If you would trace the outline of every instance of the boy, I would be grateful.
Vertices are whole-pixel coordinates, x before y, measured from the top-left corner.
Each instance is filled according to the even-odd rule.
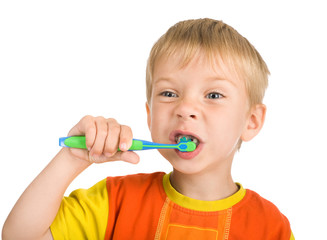
[[[138,154],[126,150],[131,146],[133,136],[130,128],[119,124],[116,120],[97,117],[85,116],[67,135],[85,135],[88,150],[63,148],[58,154],[25,191],[11,212],[4,226],[3,239],[215,239],[294,239],[288,220],[274,205],[251,190],[245,190],[242,185],[234,182],[231,175],[231,166],[235,152],[240,148],[242,141],[248,141],[255,137],[263,126],[266,108],[262,101],[267,84],[268,68],[259,54],[249,42],[232,28],[220,21],[208,19],[181,21],[167,31],[152,48],[147,67],[147,101],[146,108],[149,127],[153,141],[163,143],[178,143],[183,136],[196,142],[197,148],[192,152],[180,152],[176,150],[160,150],[161,154],[172,164],[174,170],[170,173],[139,174],[121,177],[108,177],[87,190],[76,190],[68,197],[62,199],[65,190],[74,178],[93,163],[121,160],[136,164],[139,160]],[[123,151],[117,152],[118,146]]]

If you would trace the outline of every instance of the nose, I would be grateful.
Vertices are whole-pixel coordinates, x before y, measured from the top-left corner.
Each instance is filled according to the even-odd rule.
[[[189,120],[193,119],[194,120],[198,119],[199,113],[195,103],[191,101],[186,101],[184,100],[180,102],[176,109],[176,116],[180,119],[185,120]]]

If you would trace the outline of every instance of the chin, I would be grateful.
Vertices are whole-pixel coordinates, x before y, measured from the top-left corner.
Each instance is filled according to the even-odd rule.
[[[168,160],[172,166],[175,172],[176,171],[182,173],[182,174],[191,175],[202,173],[208,168],[202,163],[204,163],[203,160],[195,159],[187,159],[175,158],[173,159]]]

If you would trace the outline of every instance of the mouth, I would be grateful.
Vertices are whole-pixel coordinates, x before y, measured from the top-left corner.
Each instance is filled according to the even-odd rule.
[[[191,132],[185,131],[177,130],[172,132],[171,133],[169,139],[172,144],[177,144],[184,140],[188,141],[190,140],[196,144],[196,148],[194,151],[188,152],[182,152],[176,149],[175,151],[178,156],[183,159],[189,160],[195,158],[202,150],[204,145],[204,141],[197,135]]]
[[[196,148],[200,143],[200,140],[196,137],[192,135],[176,134],[175,139],[175,141],[178,145],[181,141],[188,142],[186,141],[191,141],[196,144]]]

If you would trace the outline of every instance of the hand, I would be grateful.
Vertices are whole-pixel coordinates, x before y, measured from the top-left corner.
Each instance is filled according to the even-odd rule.
[[[131,146],[133,137],[132,130],[127,126],[119,124],[116,120],[111,118],[107,119],[100,117],[84,116],[70,131],[68,136],[85,135],[86,139],[86,145],[88,150],[71,148],[69,150],[74,157],[93,163],[100,163],[120,160],[136,164],[139,162],[139,156],[135,153],[131,151],[127,151]],[[119,146],[121,151],[117,152]]]

